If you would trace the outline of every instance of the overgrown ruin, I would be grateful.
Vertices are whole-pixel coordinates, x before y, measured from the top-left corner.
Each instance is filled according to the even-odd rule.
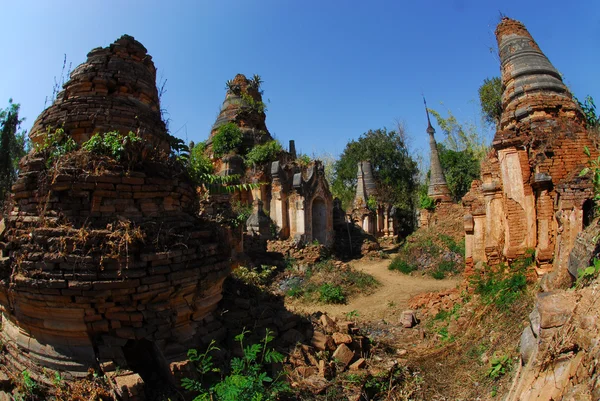
[[[584,147],[589,148],[593,158],[597,156],[596,148],[585,127],[583,114],[557,71],[548,60],[522,23],[504,17],[496,30],[501,62],[502,80],[502,117],[492,144],[493,148],[481,167],[481,181],[473,181],[470,192],[462,199],[465,206],[466,256],[468,266],[484,261],[493,264],[507,259],[511,260],[531,249],[535,251],[538,273],[542,274],[558,268],[558,275],[566,275],[565,262],[572,248],[577,234],[583,229],[585,212],[591,208],[592,185],[588,178],[578,177],[585,164]]]
[[[32,141],[43,147],[22,159],[19,177],[12,189],[12,207],[0,236],[3,256],[0,280],[1,340],[6,350],[2,362],[15,376],[27,369],[36,380],[51,381],[45,370],[60,371],[67,378],[87,377],[90,368],[106,373],[120,371],[115,380],[117,384],[128,383],[133,387],[141,382],[150,367],[160,367],[160,377],[172,381],[189,348],[218,337],[222,326],[210,315],[221,298],[221,285],[231,269],[229,235],[226,229],[198,218],[196,190],[183,171],[168,160],[168,134],[161,119],[155,67],[145,48],[131,36],[123,36],[107,48],[91,50],[86,62],[76,68],[53,104],[40,115],[30,134]],[[76,151],[49,161],[42,144],[61,126],[64,130],[64,141],[71,137],[79,146],[95,133],[136,131],[144,140],[128,158],[129,166],[85,151]]]
[[[230,83],[219,115],[212,129],[207,145],[210,153],[213,147],[213,141],[220,128],[228,124],[234,124],[242,132],[242,143],[230,153],[217,158],[217,172],[222,175],[238,175],[242,177],[242,182],[257,184],[255,189],[239,191],[236,197],[245,204],[260,203],[263,210],[267,212],[275,225],[274,232],[270,232],[269,224],[262,224],[262,230],[253,228],[248,230],[265,238],[272,238],[275,234],[282,239],[291,239],[296,243],[309,243],[316,241],[330,247],[333,242],[333,199],[326,180],[322,163],[317,160],[306,163],[297,159],[294,141],[290,141],[289,151],[280,150],[274,158],[253,166],[245,166],[243,155],[258,145],[263,145],[273,140],[265,124],[266,116],[258,83],[239,73]],[[255,205],[251,224],[256,227],[259,220],[265,221]]]

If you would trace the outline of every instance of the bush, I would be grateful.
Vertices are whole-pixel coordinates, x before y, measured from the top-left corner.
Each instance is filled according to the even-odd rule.
[[[60,128],[52,132],[49,128],[43,144],[35,146],[35,150],[46,154],[46,166],[48,167],[56,160],[60,157],[77,149],[77,144],[73,139],[73,138],[64,133],[64,129]]]
[[[204,376],[214,372],[219,372],[219,369],[215,368],[209,353],[220,349],[215,344],[213,339],[205,353],[200,353],[194,349],[188,350],[188,358],[195,366],[197,371],[200,375],[200,380],[186,378],[182,379],[182,388],[199,393],[193,400],[198,401],[273,401],[279,399],[280,394],[290,389],[287,384],[279,375],[273,378],[268,375],[268,364],[281,363],[284,359],[283,355],[276,351],[268,345],[274,338],[271,331],[267,329],[264,339],[260,343],[244,347],[244,338],[250,331],[243,330],[235,339],[240,345],[243,352],[243,358],[233,358],[230,363],[231,370],[227,376],[223,377],[221,381],[208,387],[203,382]]]
[[[128,158],[128,154],[131,150],[131,146],[142,141],[142,138],[138,137],[135,133],[129,132],[126,136],[117,131],[112,131],[104,134],[95,134],[86,142],[82,146],[83,149],[89,152],[110,157],[118,161]]]
[[[318,290],[319,292],[319,300],[326,303],[342,304],[346,302],[346,298],[341,287],[336,285],[328,284],[330,283],[325,283],[320,286]]]
[[[206,148],[205,143],[201,142],[192,147],[189,158],[187,166],[188,173],[193,182],[198,185],[202,183],[202,176],[213,173],[213,167],[212,163],[208,157],[204,153]]]
[[[229,153],[238,148],[242,143],[243,136],[238,126],[232,122],[222,125],[212,139],[213,151],[216,156],[219,157]]]
[[[388,267],[389,270],[394,270],[399,271],[405,274],[409,274],[417,269],[418,268],[414,265],[410,264],[404,260],[399,257],[395,257],[392,261]]]
[[[260,165],[276,160],[279,154],[282,150],[282,146],[279,142],[275,140],[271,140],[261,145],[256,145],[250,150],[246,156],[246,163],[253,166]]]
[[[351,270],[347,270],[342,273],[342,278],[343,282],[349,286],[354,287],[363,292],[371,289],[378,286],[379,282],[371,275],[361,271]]]

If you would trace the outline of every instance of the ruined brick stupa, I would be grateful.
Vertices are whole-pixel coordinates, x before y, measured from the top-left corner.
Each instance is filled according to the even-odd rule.
[[[86,376],[89,368],[108,372],[117,370],[139,372],[152,368],[171,380],[187,350],[215,337],[220,328],[211,315],[221,297],[221,284],[230,270],[229,233],[195,216],[197,203],[195,188],[184,173],[158,157],[145,160],[155,147],[168,151],[167,132],[160,116],[158,95],[155,83],[156,70],[145,48],[131,36],[123,36],[107,48],[91,50],[86,62],[76,68],[56,100],[36,121],[30,135],[34,143],[43,143],[48,132],[62,126],[66,135],[81,144],[93,134],[117,130],[124,134],[132,130],[146,140],[136,165],[127,167],[105,157],[78,151],[63,156],[50,168],[44,152],[32,152],[22,160],[20,173],[12,192],[12,209],[5,219],[6,228],[0,232],[0,243],[3,255],[0,271],[0,310],[2,314],[1,340],[5,348],[2,364],[15,375],[26,369],[37,379],[49,381],[43,370],[58,370],[66,378]]]
[[[467,263],[485,262],[492,263],[517,257],[534,248],[539,274],[554,269],[562,270],[576,236],[583,228],[585,210],[589,207],[593,189],[588,178],[579,178],[579,173],[588,161],[582,150],[587,146],[596,158],[597,152],[586,130],[582,113],[557,71],[542,52],[522,23],[505,17],[497,27],[496,32],[500,55],[503,88],[501,121],[493,141],[493,150],[481,166],[481,181],[474,181],[471,190],[463,199],[467,212],[465,219]]]
[[[216,160],[217,172],[224,175],[241,175],[244,182],[258,184],[257,188],[237,192],[235,196],[243,203],[255,205],[253,215],[247,222],[247,232],[260,233],[261,237],[270,237],[274,230],[280,239],[292,239],[297,243],[317,242],[330,246],[333,242],[333,199],[325,177],[323,164],[318,159],[306,164],[297,161],[294,140],[290,141],[289,151],[282,150],[272,159],[255,166],[245,165],[244,155],[254,148],[273,140],[266,126],[266,115],[258,75],[250,79],[239,73],[235,78],[227,83],[227,92],[219,114],[211,130],[206,148],[211,152],[214,137],[225,124],[234,124],[242,132],[242,143],[230,152]],[[258,211],[259,203],[265,212],[269,212],[269,217]],[[265,218],[273,223],[273,231],[265,223]],[[250,248],[244,240],[246,251]]]

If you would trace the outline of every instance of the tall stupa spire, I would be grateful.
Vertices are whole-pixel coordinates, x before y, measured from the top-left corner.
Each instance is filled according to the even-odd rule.
[[[435,200],[446,201],[450,201],[451,199],[450,193],[444,176],[440,161],[436,142],[434,136],[435,130],[431,124],[429,113],[427,107],[425,98],[423,97],[427,118],[428,126],[426,131],[429,135],[430,153],[430,180],[428,188],[428,196]]]

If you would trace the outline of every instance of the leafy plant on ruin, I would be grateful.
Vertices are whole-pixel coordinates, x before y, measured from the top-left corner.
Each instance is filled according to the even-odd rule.
[[[61,157],[71,152],[75,151],[78,147],[77,143],[73,139],[73,138],[66,134],[62,128],[59,128],[53,131],[49,127],[43,143],[34,145],[34,150],[45,155],[46,161],[46,167],[50,167],[53,163]]]
[[[255,100],[250,94],[243,92],[242,91],[241,96],[244,107],[248,107],[251,111],[261,114],[266,112],[267,110],[266,106],[263,102],[259,100]]]
[[[586,167],[580,172],[579,176],[581,177],[587,175],[591,173],[591,177],[593,185],[594,193],[594,198],[593,198],[596,203],[596,208],[599,208],[598,203],[600,200],[600,155],[595,159],[591,159],[591,154],[589,149],[586,145],[584,148],[584,152],[588,159],[588,167]]]
[[[131,159],[130,154],[135,153],[133,149],[137,144],[141,144],[143,140],[133,132],[130,131],[126,136],[117,131],[112,131],[102,134],[94,134],[87,142],[83,143],[82,148],[87,151],[98,155],[102,155],[110,157],[118,161],[122,161],[126,159]]]
[[[592,265],[578,271],[577,278],[575,284],[575,288],[580,288],[591,283],[600,273],[600,259],[594,258]]]
[[[244,355],[240,358],[236,357],[231,360],[229,373],[221,378],[219,382],[209,385],[205,376],[220,371],[215,368],[209,353],[218,350],[213,340],[204,354],[192,349],[188,351],[188,357],[195,366],[199,375],[199,379],[186,378],[182,379],[182,388],[198,393],[193,401],[273,401],[278,399],[281,394],[289,390],[289,387],[285,381],[282,374],[272,377],[267,371],[272,364],[281,363],[284,359],[283,355],[275,350],[269,345],[274,339],[273,332],[267,329],[264,337],[261,343],[245,346],[244,342],[245,337],[251,332],[244,330],[234,338],[239,343]]]
[[[213,137],[212,142],[212,148],[216,157],[221,157],[237,149],[242,144],[243,136],[242,132],[236,124],[232,122],[230,122],[221,126]]]
[[[282,147],[278,140],[271,140],[264,144],[260,144],[253,147],[246,155],[245,160],[248,165],[254,166],[263,165],[263,164],[277,160],[278,156],[282,151]]]
[[[485,78],[483,83],[478,90],[481,112],[486,123],[494,127],[494,128],[499,124],[502,112],[502,83],[500,77],[495,77],[491,78]]]
[[[596,112],[596,106],[594,101],[592,97],[588,95],[585,98],[583,102],[581,102],[577,99],[578,104],[583,112],[587,128],[592,129],[598,128],[600,125],[600,118]]]
[[[234,80],[227,80],[226,83],[226,90],[228,90],[235,94],[237,94],[239,95],[241,91],[241,87],[240,85],[235,83]]]
[[[249,87],[255,90],[261,94],[263,93],[260,89],[263,82],[264,82],[258,74],[254,74],[252,78],[249,81]]]
[[[305,167],[309,165],[311,162],[311,157],[305,154],[299,154],[296,160],[296,164],[297,163],[301,166]]]
[[[431,211],[435,210],[436,204],[434,199],[430,197],[427,193],[427,185],[421,185],[418,192],[419,201],[419,205],[420,209],[428,210]]]
[[[378,204],[377,200],[374,195],[369,195],[366,202],[366,206],[370,211],[375,212],[377,211]]]

